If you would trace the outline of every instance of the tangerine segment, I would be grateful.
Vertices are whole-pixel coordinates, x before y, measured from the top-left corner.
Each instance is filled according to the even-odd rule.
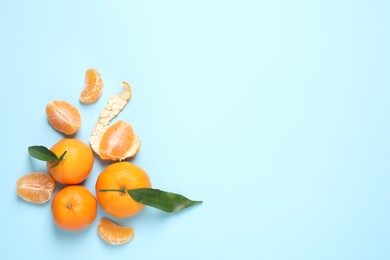
[[[113,216],[120,218],[124,218],[132,216],[136,214],[144,208],[144,205],[137,202],[124,190],[127,190],[141,188],[151,188],[151,183],[148,174],[141,168],[129,162],[118,162],[110,165],[102,171],[98,177],[95,188],[98,200],[100,204],[105,211]],[[107,190],[105,189],[122,190],[124,192],[112,191],[103,192],[99,190]]]
[[[109,97],[108,103],[104,109],[101,113],[98,121],[94,129],[90,138],[90,142],[92,149],[95,153],[99,154],[100,144],[102,138],[105,132],[109,126],[110,121],[117,116],[120,112],[126,105],[129,99],[131,98],[132,94],[129,83],[122,82],[123,90],[117,95]]]
[[[93,69],[89,69],[86,71],[85,78],[85,85],[83,90],[80,95],[80,102],[87,104],[93,103],[97,101],[101,95],[103,90],[103,82],[102,78],[97,70]]]
[[[101,238],[108,243],[114,245],[119,245],[128,242],[134,237],[135,233],[133,228],[120,226],[109,220],[105,218],[102,218],[99,223],[98,226],[98,232]]]
[[[64,188],[57,193],[54,197],[52,201],[51,209],[53,216],[55,222],[60,228],[68,230],[78,230],[82,229],[86,227],[92,223],[96,217],[97,211],[97,203],[96,199],[89,190],[82,186],[76,185],[72,185]]]
[[[135,134],[131,125],[121,120],[116,123],[110,126],[105,132],[101,140],[100,145],[99,151],[101,159],[108,160],[123,160],[127,158],[132,157],[137,153],[140,147],[140,141],[139,137]]]
[[[49,122],[52,126],[54,128],[58,131],[63,133],[69,135],[73,134],[78,131],[81,125],[81,117],[80,113],[76,107],[65,101],[59,100],[55,100],[47,104],[46,109],[46,114]]]
[[[60,140],[49,149],[59,158],[66,150],[66,152],[63,158],[58,164],[58,165],[52,168],[52,166],[57,162],[47,162],[47,169],[52,177],[58,182],[64,184],[78,184],[85,180],[89,175],[92,169],[94,163],[94,159],[93,154],[89,146],[85,143],[77,139],[69,138]]]
[[[16,193],[23,199],[32,203],[39,204],[44,203],[51,199],[54,190],[56,185],[54,180],[48,174],[41,172],[34,173],[28,174],[23,176],[17,180],[17,184]]]

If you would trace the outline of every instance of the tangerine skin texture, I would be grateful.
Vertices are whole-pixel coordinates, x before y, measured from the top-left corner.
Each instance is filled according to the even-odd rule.
[[[141,168],[129,162],[118,162],[110,165],[100,173],[96,183],[96,192],[99,203],[106,212],[115,217],[122,218],[133,216],[142,210],[145,206],[133,200],[131,196],[126,192],[99,192],[100,189],[121,189],[123,188],[128,189],[147,188],[151,188],[151,183],[148,174]]]
[[[53,216],[56,225],[63,229],[68,230],[80,230],[87,227],[93,222],[96,217],[97,211],[97,200],[89,190],[82,186],[76,185],[72,185],[64,188],[57,193],[54,197],[52,202],[51,209]]]
[[[60,183],[65,184],[79,184],[87,178],[91,171],[94,163],[94,159],[92,151],[88,145],[81,141],[77,139],[68,138],[60,141],[52,146],[50,150],[56,154],[59,158],[66,150],[66,153],[62,161],[56,167],[52,168],[51,167],[55,162],[48,162],[47,167],[48,171],[55,180]]]

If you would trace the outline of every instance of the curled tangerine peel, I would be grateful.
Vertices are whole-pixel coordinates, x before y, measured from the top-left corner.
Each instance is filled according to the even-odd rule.
[[[120,226],[106,218],[102,218],[99,223],[98,226],[98,232],[101,238],[106,242],[113,245],[118,245],[126,243],[133,239],[135,233],[133,228]]]
[[[101,159],[106,160],[116,160],[120,161],[134,156],[140,148],[141,143],[139,137],[135,133],[131,125],[121,120],[116,123],[110,126],[105,132],[101,140],[100,145],[99,151]]]
[[[36,172],[38,173],[34,173],[28,174],[23,176],[17,180],[17,185],[16,192],[18,196],[27,201],[33,203],[37,204],[41,204],[46,202],[50,200],[53,194],[55,187],[55,182],[52,177],[45,173],[41,172]]]
[[[79,130],[81,126],[81,122],[82,122],[80,113],[76,107],[65,101],[61,100],[54,100],[47,104],[46,108],[46,112],[47,118],[52,127],[58,131],[67,135],[73,134]]]
[[[100,155],[99,148],[100,150],[100,143],[103,136],[106,130],[107,130],[112,119],[116,117],[123,109],[126,105],[132,95],[131,89],[129,84],[125,82],[122,82],[123,90],[117,95],[110,97],[106,106],[100,114],[99,119],[95,127],[92,132],[90,139],[91,148],[96,154]]]
[[[85,81],[84,88],[80,95],[80,102],[87,104],[93,103],[97,101],[101,95],[103,90],[103,86],[104,86],[102,78],[97,70],[93,69],[88,69],[85,74]]]

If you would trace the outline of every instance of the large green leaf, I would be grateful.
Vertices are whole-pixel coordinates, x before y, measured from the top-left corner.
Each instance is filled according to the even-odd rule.
[[[166,212],[176,212],[203,202],[201,201],[194,201],[187,198],[179,194],[168,192],[163,191],[158,189],[144,188],[140,188],[142,189],[137,189],[127,190],[130,196],[136,201],[142,204],[153,207],[157,208]]]

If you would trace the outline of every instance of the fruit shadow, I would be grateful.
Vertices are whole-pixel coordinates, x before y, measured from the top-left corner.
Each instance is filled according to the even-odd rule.
[[[52,222],[52,227],[56,236],[57,237],[61,237],[59,238],[71,241],[75,241],[75,239],[80,240],[84,237],[89,233],[91,228],[95,228],[91,225],[81,230],[74,231],[68,230],[63,229],[57,226],[53,220]]]
[[[111,220],[120,225],[127,226],[133,226],[143,225],[146,223],[151,226],[157,225],[156,227],[167,224],[171,221],[174,221],[175,218],[179,218],[188,211],[191,210],[190,208],[182,210],[178,212],[172,213],[164,212],[164,211],[147,206],[146,205],[144,209],[134,216],[125,218],[117,218],[112,216],[108,214],[102,209],[100,205],[99,206],[102,212],[101,217],[107,218]]]
[[[32,172],[43,172],[47,173],[48,172],[47,169],[46,162],[43,162],[36,159],[28,155],[27,154],[28,159],[29,169],[32,169]]]
[[[71,138],[77,138],[78,134],[79,131],[74,132],[76,133],[70,134],[65,134],[57,130],[54,131],[60,139]],[[48,127],[54,129],[54,128],[47,119],[46,122],[46,123]]]
[[[121,162],[129,162],[135,164],[137,163],[135,163],[137,156],[136,154],[134,157],[125,159],[120,161],[107,160],[101,159],[99,155],[98,156],[95,152],[93,153],[94,157],[94,163],[98,163],[102,168],[105,168],[114,163]]]
[[[16,199],[17,203],[21,203],[24,204],[23,207],[29,207],[40,208],[51,207],[51,198],[49,201],[42,203],[33,203],[25,200],[20,197],[15,193],[15,201]]]

